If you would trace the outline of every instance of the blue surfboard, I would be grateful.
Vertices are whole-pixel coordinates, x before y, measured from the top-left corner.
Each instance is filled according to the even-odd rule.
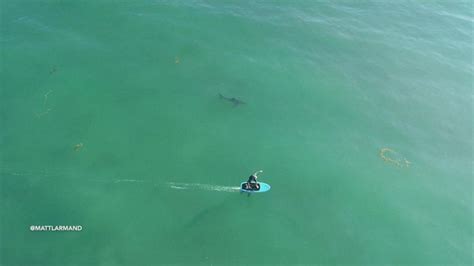
[[[242,182],[240,185],[240,190],[241,192],[254,193],[258,193],[270,191],[271,187],[269,184],[261,182],[259,182],[260,186],[260,189],[258,190],[246,190],[242,188],[242,185],[246,183],[247,182]]]

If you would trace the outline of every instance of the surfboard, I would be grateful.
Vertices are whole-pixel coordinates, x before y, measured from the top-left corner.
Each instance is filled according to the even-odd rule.
[[[247,182],[242,182],[240,185],[240,190],[241,192],[254,193],[260,193],[269,191],[271,188],[272,187],[268,184],[263,182],[259,182],[260,186],[260,188],[257,192],[257,190],[246,190],[242,188],[242,185],[246,183]]]

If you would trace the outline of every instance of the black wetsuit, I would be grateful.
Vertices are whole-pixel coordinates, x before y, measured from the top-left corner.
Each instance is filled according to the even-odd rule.
[[[248,180],[247,183],[257,183],[257,177],[253,175],[251,175]]]
[[[251,190],[259,190],[260,188],[260,187],[257,181],[257,177],[255,175],[251,175],[248,180],[247,183]]]

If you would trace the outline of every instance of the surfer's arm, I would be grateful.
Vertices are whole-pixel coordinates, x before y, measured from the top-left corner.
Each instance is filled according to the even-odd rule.
[[[260,171],[255,172],[253,175],[257,177],[258,174],[263,172],[263,170],[258,170]]]

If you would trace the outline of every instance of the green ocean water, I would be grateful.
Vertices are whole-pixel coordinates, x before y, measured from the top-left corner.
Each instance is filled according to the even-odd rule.
[[[473,185],[472,181],[473,145],[473,4],[469,1],[91,1],[24,1],[0,0],[0,265],[137,265],[182,264],[222,265],[235,264],[354,264],[471,265],[473,258]],[[266,171],[258,178],[272,185],[270,192],[251,196],[238,193],[238,184],[259,168]],[[82,232],[30,232],[30,225],[82,225]],[[219,94],[246,102],[238,106],[219,98]],[[400,165],[381,159],[380,150],[386,148],[395,151],[384,153]]]

